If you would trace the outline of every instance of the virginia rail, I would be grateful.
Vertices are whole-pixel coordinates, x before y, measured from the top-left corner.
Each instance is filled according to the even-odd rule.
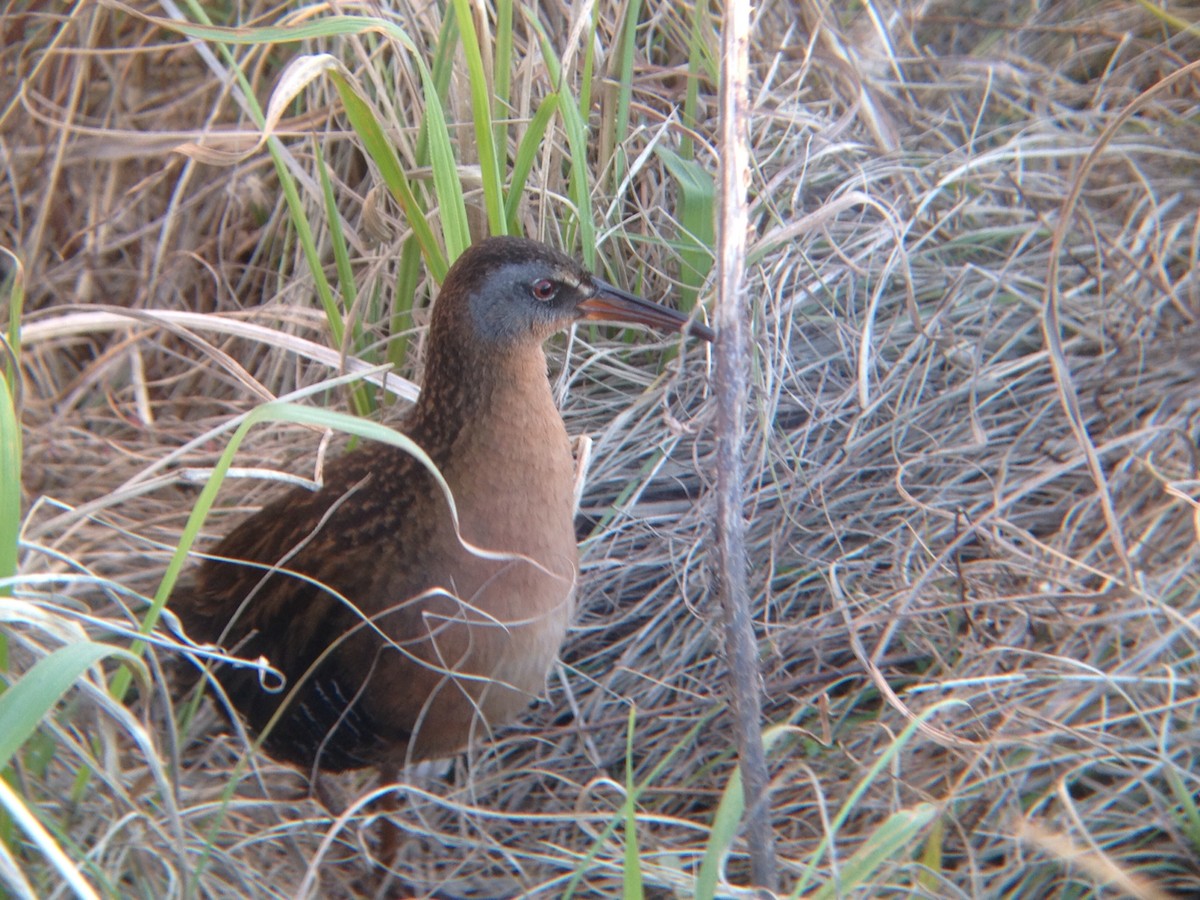
[[[432,458],[452,491],[461,529],[457,535],[445,496],[425,466],[399,448],[373,442],[328,464],[326,482],[320,490],[293,489],[238,525],[170,601],[190,637],[227,648],[241,658],[265,657],[287,680],[283,692],[264,689],[255,670],[230,664],[218,665],[215,675],[271,755],[314,772],[377,767],[385,777],[411,761],[456,754],[477,734],[514,717],[540,692],[566,632],[579,567],[573,524],[573,459],[564,425],[553,401],[542,344],[549,336],[584,318],[684,330],[711,342],[714,333],[679,313],[615,288],[559,252],[535,241],[501,236],[475,243],[451,266],[433,309],[422,392],[401,427]]]

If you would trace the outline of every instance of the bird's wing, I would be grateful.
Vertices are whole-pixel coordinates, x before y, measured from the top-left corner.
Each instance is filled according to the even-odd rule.
[[[174,594],[170,604],[193,640],[216,643],[242,659],[265,658],[292,686],[306,679],[311,685],[307,702],[324,691],[332,707],[350,700],[337,695],[356,692],[357,686],[328,683],[328,670],[315,674],[311,671],[326,651],[343,636],[371,628],[366,619],[383,611],[401,568],[415,561],[404,555],[400,535],[410,546],[421,543],[421,513],[435,503],[435,485],[425,469],[401,451],[373,444],[340,460],[338,470],[324,487],[314,493],[300,488],[286,493],[238,525],[199,566],[192,581]],[[218,670],[219,679],[256,729],[262,728],[284,698],[259,687],[257,670],[226,664]],[[349,680],[361,680],[356,672],[348,672]],[[365,658],[363,671],[373,663]]]

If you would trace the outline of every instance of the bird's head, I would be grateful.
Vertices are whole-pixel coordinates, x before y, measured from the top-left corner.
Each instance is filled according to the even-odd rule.
[[[691,321],[683,314],[621,290],[591,274],[575,260],[539,242],[515,237],[494,237],[475,243],[454,262],[447,275],[434,311],[433,328],[467,329],[471,338],[495,349],[540,342],[580,320],[593,320],[642,325],[675,332],[684,330],[711,342],[715,334],[705,326]]]

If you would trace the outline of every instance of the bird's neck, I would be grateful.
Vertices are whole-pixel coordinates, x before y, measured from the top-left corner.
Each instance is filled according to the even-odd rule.
[[[540,345],[530,344],[500,351],[489,348],[480,349],[465,342],[431,341],[431,349],[426,364],[421,392],[407,430],[436,461],[467,434],[491,427],[524,408],[523,412],[553,410],[553,401],[546,373],[546,357]]]

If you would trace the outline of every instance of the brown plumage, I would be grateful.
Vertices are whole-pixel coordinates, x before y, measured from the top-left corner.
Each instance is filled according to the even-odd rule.
[[[621,321],[681,330],[684,316],[608,286],[567,257],[535,241],[495,237],[472,246],[451,267],[432,315],[423,390],[401,427],[432,458],[452,490],[465,543],[458,541],[444,494],[422,464],[399,448],[373,442],[327,465],[327,482],[319,491],[292,490],[234,528],[170,602],[193,639],[219,644],[242,658],[264,657],[287,678],[285,691],[268,692],[252,669],[222,664],[215,674],[254,732],[268,731],[263,745],[271,755],[305,768],[338,771],[372,765],[390,773],[410,761],[456,753],[476,735],[515,716],[539,693],[564,636],[571,613],[578,563],[572,518],[573,461],[563,423],[553,403],[542,342],[578,319]],[[712,331],[693,323],[690,332],[711,341]]]

